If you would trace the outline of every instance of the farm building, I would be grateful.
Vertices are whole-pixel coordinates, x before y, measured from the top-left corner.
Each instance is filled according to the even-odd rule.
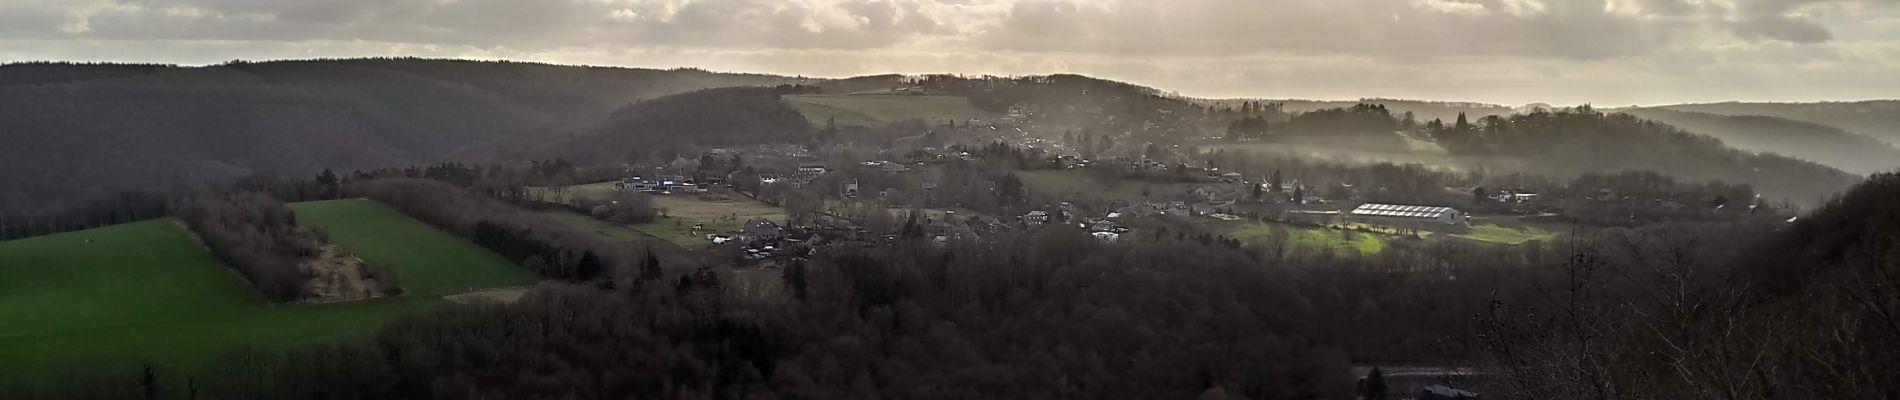
[[[751,242],[760,243],[774,241],[778,240],[781,236],[781,231],[779,225],[766,218],[760,217],[756,217],[747,221],[741,231],[741,235],[746,241]]]
[[[1430,221],[1448,225],[1468,225],[1468,215],[1451,207],[1401,205],[1374,203],[1364,203],[1350,212],[1352,216],[1356,217],[1413,221]]]

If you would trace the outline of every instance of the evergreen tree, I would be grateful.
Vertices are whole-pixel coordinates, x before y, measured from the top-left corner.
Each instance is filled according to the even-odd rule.
[[[1388,387],[1384,380],[1382,371],[1375,366],[1368,374],[1363,383],[1362,392],[1362,398],[1368,400],[1383,400],[1387,398]]]
[[[598,276],[603,268],[603,264],[600,258],[591,250],[585,250],[577,263],[575,280],[580,281],[585,281],[590,280]]]
[[[326,168],[321,173],[316,176],[315,181],[318,184],[320,193],[318,195],[323,198],[327,198],[332,199],[340,197],[339,190],[340,178],[331,170]]]
[[[647,249],[647,257],[642,266],[641,278],[644,280],[653,281],[661,279],[663,272],[660,267],[660,262],[650,246]]]
[[[795,299],[802,300],[806,298],[807,294],[807,290],[806,265],[804,259],[798,259],[789,267],[783,272],[782,278],[787,286],[791,289],[792,294]]]

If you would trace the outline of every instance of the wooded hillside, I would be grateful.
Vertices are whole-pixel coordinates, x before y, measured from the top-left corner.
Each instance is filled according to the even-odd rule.
[[[1699,104],[1687,104],[1652,107],[1657,108],[1728,115],[1754,115],[1778,117],[1838,127],[1848,131],[1881,139],[1891,143],[1900,143],[1900,100],[1876,100],[1855,102],[1783,103],[1748,103],[1734,102]]]
[[[21,64],[0,66],[0,144],[0,211],[26,212],[47,211],[131,189],[149,190],[227,180],[255,173],[307,174],[327,167],[343,171],[444,161],[463,147],[506,135],[536,132],[535,128],[605,118],[614,110],[640,100],[711,87],[780,84],[794,79],[772,76],[711,73],[699,70],[657,70],[564,66],[521,63],[402,59],[356,59],[240,63],[201,67],[129,65]]]
[[[1846,131],[1832,126],[1777,117],[1747,115],[1737,116],[1658,109],[1629,109],[1621,112],[1721,139],[1725,144],[1744,150],[1762,153],[1774,153],[1832,166],[1858,175],[1891,170],[1900,166],[1900,149],[1872,137]]]

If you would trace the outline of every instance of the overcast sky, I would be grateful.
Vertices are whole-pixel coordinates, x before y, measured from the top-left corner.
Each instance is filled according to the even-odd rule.
[[[1337,99],[1380,97],[1478,101],[1515,105],[1533,102],[1608,106],[1733,100],[1762,101],[1853,100],[1900,97],[1900,0],[0,0],[0,61],[53,60],[206,64],[238,59],[386,56],[446,57],[645,67],[679,67],[831,77],[884,73],[1044,74],[1077,73],[1137,83],[1190,96]]]

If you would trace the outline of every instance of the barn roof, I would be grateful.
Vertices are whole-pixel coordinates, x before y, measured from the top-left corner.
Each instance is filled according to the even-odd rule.
[[[1450,207],[1443,207],[1365,203],[1351,211],[1351,215],[1366,216],[1399,217],[1404,218],[1418,218],[1435,219],[1448,214],[1456,213],[1458,211]]]

